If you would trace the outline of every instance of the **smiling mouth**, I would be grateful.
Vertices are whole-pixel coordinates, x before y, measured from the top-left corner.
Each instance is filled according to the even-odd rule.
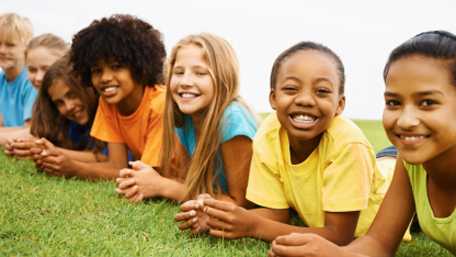
[[[192,99],[197,97],[201,95],[200,94],[189,92],[181,92],[183,93],[178,93],[179,96],[184,99]]]
[[[308,129],[315,125],[318,122],[319,118],[313,115],[301,113],[293,113],[289,115],[289,117],[291,121],[293,126],[300,129]]]
[[[102,87],[101,90],[102,95],[108,97],[115,95],[117,92],[119,87],[117,86],[104,86],[106,87]]]
[[[430,137],[430,135],[410,135],[396,134],[396,136],[402,143],[406,145],[410,145],[417,144]]]

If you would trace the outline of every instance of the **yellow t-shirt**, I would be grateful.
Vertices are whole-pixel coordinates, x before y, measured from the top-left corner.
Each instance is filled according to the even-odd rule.
[[[355,233],[357,237],[366,233],[375,216],[383,197],[379,189],[385,182],[376,164],[374,151],[360,129],[348,119],[338,116],[333,119],[328,129],[324,133],[317,148],[313,151],[305,161],[295,165],[291,163],[288,136],[277,119],[275,114],[271,114],[263,122],[254,140],[253,147],[253,153],[246,198],[251,201],[261,206],[276,209],[294,208],[308,227],[324,227],[324,212],[340,212],[361,211]]]
[[[107,103],[100,97],[98,109],[91,130],[91,136],[103,141],[114,143],[125,143],[133,153],[135,157],[148,164],[155,167],[160,165],[160,153],[163,137],[163,120],[165,101],[165,88],[161,86],[154,87],[145,87],[143,97],[139,106],[133,114],[126,116],[122,116],[117,110],[115,106]]]

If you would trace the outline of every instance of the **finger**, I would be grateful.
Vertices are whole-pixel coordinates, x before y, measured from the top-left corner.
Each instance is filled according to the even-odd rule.
[[[198,222],[198,218],[196,217],[193,218],[188,220],[180,223],[178,226],[180,230],[184,230],[190,228],[196,223]]]
[[[136,171],[135,171],[131,169],[124,168],[119,171],[119,177],[124,178],[132,177],[133,175]]]
[[[189,210],[191,211],[184,212],[180,212],[175,215],[175,221],[178,222],[185,221],[190,219],[194,217],[196,217],[196,211],[194,210]]]
[[[209,230],[209,234],[214,237],[229,239],[234,239],[234,235],[233,237],[232,233],[226,231],[213,229],[212,228]]]
[[[199,203],[195,200],[191,200],[187,201],[180,205],[180,210],[184,212],[196,209],[198,209],[199,205]]]
[[[43,162],[41,165],[42,169],[45,170],[52,170],[53,173],[59,173],[60,175],[60,166],[56,164],[47,162]]]
[[[208,215],[213,219],[218,219],[225,222],[229,222],[231,216],[229,212],[224,212],[226,211],[216,209],[206,206],[204,208],[204,212]]]
[[[293,233],[286,235],[277,237],[274,241],[278,244],[283,245],[289,246],[293,246],[304,245],[315,239],[315,235],[307,233]]]
[[[230,224],[217,219],[209,219],[207,222],[208,226],[212,229],[217,230],[227,231],[231,231],[233,230],[233,226]]]
[[[298,257],[315,256],[315,255],[310,253],[306,248],[305,246],[288,246],[276,244],[272,244],[271,250],[275,255],[276,256]]]
[[[205,206],[208,206],[214,208],[212,209],[216,209],[224,211],[232,211],[236,207],[234,204],[218,200],[212,199],[204,199],[203,202]]]
[[[137,193],[133,196],[128,198],[129,201],[133,203],[135,203],[142,202],[143,198],[143,194],[138,192],[139,193]]]
[[[268,257],[280,257],[277,255],[270,249],[269,251],[268,249]]]
[[[126,189],[122,189],[123,193],[124,196],[129,199],[133,197],[135,194],[139,193],[139,189],[137,185],[130,187]]]
[[[136,186],[137,188],[136,180],[133,178],[127,178],[129,179],[125,179],[121,180],[117,187],[122,190],[125,190],[131,187]]]
[[[137,171],[140,170],[146,169],[150,168],[150,166],[146,164],[141,161],[130,161],[129,163],[132,168]]]

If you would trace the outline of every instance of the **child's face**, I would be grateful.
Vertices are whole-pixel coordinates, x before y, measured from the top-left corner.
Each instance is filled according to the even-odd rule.
[[[48,88],[48,93],[50,98],[57,108],[60,114],[69,120],[73,121],[81,125],[85,125],[89,120],[89,116],[88,111],[86,107],[81,100],[73,90],[66,84],[62,80],[58,79]]]
[[[24,60],[25,47],[26,47],[25,43],[20,40],[16,39],[13,37],[6,37],[6,35],[0,34],[0,68],[6,71],[11,69],[18,68],[23,64]]]
[[[38,47],[32,49],[28,51],[26,59],[26,64],[28,68],[29,79],[36,88],[40,88],[41,86],[44,75],[48,69],[53,63],[59,59],[60,55],[55,53],[44,47]]]
[[[423,163],[453,151],[453,157],[456,150],[456,99],[456,87],[451,84],[451,77],[444,62],[432,58],[416,55],[399,59],[391,64],[386,80],[385,99],[385,107],[383,115],[383,124],[390,141],[398,148],[401,157],[411,163]]]
[[[332,58],[325,54],[315,50],[302,50],[293,54],[282,62],[281,66],[278,71],[276,84],[274,89],[270,94],[270,102],[281,124],[286,130],[291,142],[302,142],[316,139],[329,127],[331,120],[343,110],[344,106],[344,97],[339,95],[339,76],[336,64]]]
[[[214,87],[210,73],[210,68],[205,60],[203,50],[199,47],[192,44],[183,46],[178,50],[170,81],[170,89],[174,100],[182,113],[190,115],[198,115],[204,112],[210,104],[214,96]]]
[[[120,109],[131,110],[132,108],[134,111],[141,101],[142,97],[142,86],[136,83],[133,78],[129,68],[114,61],[98,61],[95,66],[91,70],[91,78],[93,86],[108,104],[114,104]]]

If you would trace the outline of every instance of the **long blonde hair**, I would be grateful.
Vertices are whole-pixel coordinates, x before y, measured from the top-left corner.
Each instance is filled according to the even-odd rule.
[[[203,51],[205,59],[209,67],[209,73],[211,77],[214,88],[214,98],[208,107],[204,118],[201,125],[200,135],[205,135],[199,137],[196,146],[190,165],[186,173],[185,182],[187,193],[186,195],[188,199],[192,198],[201,193],[208,193],[213,195],[219,191],[220,187],[217,183],[214,189],[214,184],[216,164],[216,154],[219,149],[221,142],[221,122],[225,109],[231,102],[239,97],[239,67],[237,59],[233,49],[227,41],[217,36],[207,33],[188,36],[179,41],[173,49],[167,62],[166,73],[166,83],[167,87],[165,112],[164,117],[164,139],[161,166],[165,175],[170,175],[170,161],[174,152],[175,146],[175,127],[183,127],[183,115],[173,100],[170,91],[170,83],[177,54],[182,46],[190,45],[194,45],[198,47]]]

